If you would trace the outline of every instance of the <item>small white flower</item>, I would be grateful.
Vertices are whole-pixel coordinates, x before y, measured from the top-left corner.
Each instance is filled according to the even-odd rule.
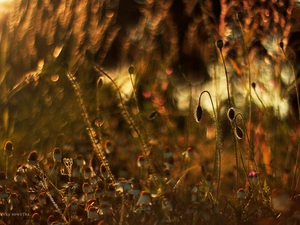
[[[237,198],[240,199],[246,199],[247,195],[247,192],[243,189],[245,188],[239,188],[237,192]]]
[[[146,192],[147,191],[142,191],[140,194],[140,196],[137,203],[135,204],[138,206],[142,206],[142,205],[146,206],[147,205],[151,205],[152,203],[152,202],[151,198],[150,193]]]

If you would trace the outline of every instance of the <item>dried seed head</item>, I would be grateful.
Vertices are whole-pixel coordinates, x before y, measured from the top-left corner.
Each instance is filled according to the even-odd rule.
[[[128,73],[130,74],[134,74],[134,67],[132,66],[131,65],[128,69]]]
[[[256,87],[256,83],[254,82],[253,81],[251,85],[254,90]]]
[[[37,151],[33,151],[29,154],[28,159],[28,161],[37,161],[38,160],[38,156]]]
[[[280,48],[283,49],[284,47],[284,43],[281,41],[279,44]]]
[[[221,50],[223,47],[223,41],[222,40],[218,40],[216,43],[216,46]]]
[[[53,161],[56,162],[60,162],[61,160],[61,156],[62,158],[61,154],[61,150],[59,148],[55,148],[53,151]]]
[[[99,77],[97,81],[97,87],[98,89],[102,88],[103,84],[103,80],[102,77]]]
[[[201,106],[199,104],[196,108],[194,115],[196,122],[199,123],[201,119],[203,111]]]
[[[235,110],[231,107],[227,112],[227,116],[230,121],[232,121],[234,119],[235,115]]]
[[[4,153],[7,157],[11,157],[12,155],[13,150],[13,146],[11,141],[7,141],[4,148]]]
[[[242,12],[238,12],[237,15],[237,19],[241,22],[242,22],[244,18],[244,14]]]
[[[242,139],[244,135],[244,133],[242,129],[238,126],[236,126],[235,129],[235,134],[238,139]]]
[[[155,119],[158,114],[158,112],[157,111],[153,111],[149,116],[148,119],[151,120]]]

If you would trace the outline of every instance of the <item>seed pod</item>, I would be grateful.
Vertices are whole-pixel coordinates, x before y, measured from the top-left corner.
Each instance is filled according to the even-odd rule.
[[[157,111],[153,111],[149,116],[148,119],[151,120],[155,119],[158,114],[158,112]]]
[[[244,18],[244,14],[242,12],[238,12],[237,15],[237,19],[241,22],[242,22]]]
[[[234,119],[235,115],[235,110],[231,107],[227,112],[227,116],[230,121],[232,121]]]
[[[102,77],[99,77],[97,81],[97,87],[98,89],[102,88],[103,84],[103,80]]]
[[[134,67],[132,66],[131,65],[128,69],[128,73],[130,74],[134,74]]]
[[[32,151],[29,155],[27,160],[29,165],[33,165],[31,166],[36,165],[38,164],[38,155],[37,151]]]
[[[216,46],[221,50],[223,47],[223,41],[222,40],[218,40],[216,43]]]
[[[4,148],[4,153],[7,157],[11,157],[12,155],[13,150],[13,146],[11,141],[7,141]]]
[[[281,49],[285,48],[284,47],[284,43],[281,41],[279,44]]]
[[[201,119],[203,111],[201,106],[199,104],[196,108],[194,115],[196,122],[199,123]]]
[[[256,83],[254,82],[253,81],[251,85],[254,90],[256,87]]]
[[[242,139],[244,135],[244,133],[242,129],[238,126],[236,126],[235,129],[235,134],[238,139]]]

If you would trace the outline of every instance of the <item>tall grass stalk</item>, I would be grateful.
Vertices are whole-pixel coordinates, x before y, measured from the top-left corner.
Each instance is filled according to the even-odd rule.
[[[133,75],[133,67],[129,67],[131,68],[128,70],[131,83],[133,90],[133,95],[137,111],[137,113],[139,120],[140,123],[143,131],[144,133],[145,142],[148,144],[148,139],[147,141],[148,137],[147,139],[148,136],[147,131],[145,127],[145,125],[141,116],[140,110],[139,107],[138,100],[136,94],[136,90],[137,92],[136,87],[135,82],[134,82],[132,77]]]
[[[113,183],[115,183],[115,179],[113,174],[112,173],[108,162],[105,156],[105,153],[102,146],[102,142],[99,142],[95,131],[91,124],[91,122],[88,115],[87,110],[82,97],[81,90],[76,80],[76,77],[72,74],[71,73],[67,67],[66,65],[65,67],[67,76],[73,87],[76,95],[79,102],[79,105],[81,109],[83,114],[83,118],[87,127],[89,137],[90,137],[93,147],[97,154],[97,155],[103,163],[107,172],[109,177]]]
[[[145,154],[147,153],[147,144],[145,140],[145,139],[141,133],[133,120],[130,115],[124,103],[122,95],[118,86],[112,77],[103,70],[102,70],[96,63],[94,67],[97,72],[104,75],[110,80],[118,94],[119,99],[121,106],[122,112],[123,110],[123,115],[124,115],[126,120],[132,128],[137,134],[140,141],[141,146]]]

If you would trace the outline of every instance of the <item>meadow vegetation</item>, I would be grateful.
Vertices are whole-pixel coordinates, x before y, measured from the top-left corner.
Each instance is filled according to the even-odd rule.
[[[300,126],[299,79],[300,63],[300,1],[266,0],[222,0],[216,1],[178,0],[13,0],[0,3],[0,146],[4,146],[0,154],[0,222],[4,224],[145,224],[176,224],[293,225],[300,224]]]

